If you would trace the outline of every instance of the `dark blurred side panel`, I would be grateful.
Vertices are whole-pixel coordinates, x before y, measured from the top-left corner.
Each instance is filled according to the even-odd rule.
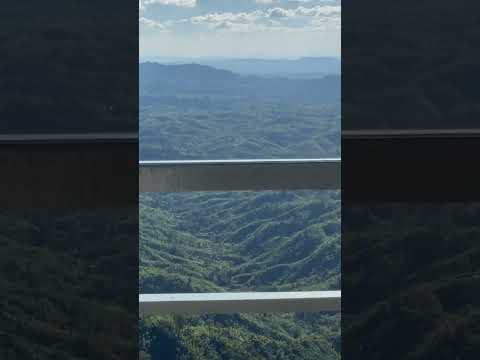
[[[76,0],[66,2],[59,0],[42,1],[28,0],[19,2],[13,2],[2,8],[0,43],[2,57],[0,69],[1,82],[0,89],[0,133],[45,133],[138,131],[138,4],[127,0],[86,1]],[[133,63],[137,64],[137,71],[133,72]]]
[[[477,85],[480,79],[480,65],[478,61],[480,49],[477,45],[480,36],[478,27],[480,4],[472,0],[455,3],[447,0],[409,0],[400,2],[376,0],[357,1],[353,0],[343,0],[342,7],[342,129],[427,129],[478,128],[479,109]]]
[[[0,242],[1,252],[0,259],[1,277],[0,288],[2,295],[0,302],[0,355],[2,359],[131,359],[138,355],[137,343],[138,301],[137,291],[138,275],[138,220],[135,208],[94,208],[56,208],[0,209],[0,223],[1,229]]]
[[[0,61],[0,304],[0,359],[132,359],[138,356],[138,15],[138,3],[130,1],[40,1],[27,0],[2,7],[0,42],[2,57]]]
[[[346,200],[359,202],[386,201],[399,201],[404,202],[415,201],[456,201],[475,200],[480,201],[480,173],[475,165],[479,161],[480,147],[480,130],[473,135],[458,136],[446,135],[427,136],[423,135],[390,137],[386,134],[384,138],[359,136],[355,132],[343,131],[342,150],[342,195]]]
[[[480,319],[480,231],[478,227],[480,216],[480,202],[449,202],[425,203],[397,202],[348,204],[343,206],[342,291],[342,358],[347,359],[407,359],[476,359],[480,351],[478,323]]]
[[[424,1],[389,2],[375,0],[358,2],[345,0],[342,4],[342,353],[342,359],[476,359],[480,351],[480,333],[478,325],[480,317],[480,206],[478,164],[480,153],[479,122],[479,95],[475,85],[478,81],[479,71],[478,43],[480,39],[478,28],[480,9],[478,2]]]
[[[138,200],[138,142],[132,135],[132,139],[124,139],[114,142],[105,140],[92,142],[87,140],[76,142],[67,140],[55,143],[49,141],[37,143],[27,143],[20,141],[13,143],[0,143],[0,162],[2,166],[2,185],[0,192],[3,208],[52,207],[72,207],[97,208],[117,206],[122,207],[136,207]]]

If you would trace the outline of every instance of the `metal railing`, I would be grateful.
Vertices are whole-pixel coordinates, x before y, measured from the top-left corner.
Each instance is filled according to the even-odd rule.
[[[340,291],[299,291],[295,292],[247,292],[213,293],[179,294],[148,294],[140,295],[140,308],[139,306],[140,315],[159,314],[169,313],[172,314],[192,314],[215,313],[220,314],[254,312],[258,313],[277,312],[339,312],[341,305],[341,296]]]
[[[140,192],[176,192],[199,191],[232,191],[291,190],[322,190],[339,189],[341,182],[341,159],[287,159],[269,160],[257,159],[251,160],[171,161],[141,161],[139,166]],[[183,294],[139,294],[139,314],[144,315],[155,313],[200,314],[210,313],[269,312],[339,312],[341,307],[341,291],[300,291],[298,292],[234,292]]]
[[[271,190],[301,190],[305,189],[320,190],[339,189],[341,181],[341,164],[340,159],[287,159],[267,160],[257,159],[253,160],[164,161],[141,161],[139,170],[140,180],[140,192],[175,192],[198,191],[243,191],[248,190],[252,191]]]

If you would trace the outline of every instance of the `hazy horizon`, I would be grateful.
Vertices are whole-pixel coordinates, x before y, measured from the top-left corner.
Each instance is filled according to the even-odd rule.
[[[139,59],[139,63],[144,62],[160,60],[164,61],[181,60],[245,60],[253,60],[284,61],[294,61],[303,59],[307,58],[320,59],[334,59],[339,61],[342,59],[338,56],[303,56],[281,57],[257,57],[247,56],[243,57],[215,56],[200,56],[196,57],[178,56],[141,56]]]

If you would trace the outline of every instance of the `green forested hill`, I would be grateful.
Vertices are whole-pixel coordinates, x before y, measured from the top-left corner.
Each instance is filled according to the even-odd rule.
[[[340,192],[256,192],[163,194],[142,194],[140,205],[140,267],[139,280],[141,293],[253,291],[323,290],[340,288]],[[145,160],[322,157],[337,157],[340,153],[340,125],[339,78],[302,81],[283,79],[247,78],[204,66],[165,66],[144,63],[140,68],[140,157]],[[169,316],[152,316],[140,320],[140,345],[142,358],[156,360],[183,359],[312,359],[339,359],[340,343],[340,315],[312,314],[249,314],[217,315],[191,317]]]
[[[142,97],[140,113],[140,155],[143,160],[261,158],[303,158],[340,157],[340,104],[299,104],[295,102],[267,100],[263,99],[214,96],[196,97],[183,95],[181,96]]]
[[[326,359],[331,360],[339,358],[340,346],[340,325],[337,318],[316,314],[268,314],[256,315],[239,314],[235,315],[213,315],[184,318],[180,317],[152,317],[140,323],[141,347],[140,359],[179,359],[183,360],[212,359],[216,360],[231,359],[239,360],[248,359],[279,359],[283,360]]]
[[[140,65],[140,157],[144,160],[271,158],[301,158],[340,157],[340,76],[314,80],[269,79],[239,76],[230,72],[199,65],[169,66],[149,63]]]
[[[237,291],[242,290],[263,291],[340,289],[340,247],[339,234],[340,212],[338,192],[266,192],[262,193],[238,192],[239,193],[147,194],[141,197],[140,250],[140,293]],[[200,316],[187,318],[176,316],[153,316],[141,322],[142,347],[146,358],[161,359],[317,359],[339,359],[340,330],[339,317],[335,315],[309,314],[266,314],[260,315],[238,314],[233,316],[225,315]]]
[[[140,287],[144,293],[157,293],[175,291],[193,292],[202,291],[248,290],[279,291],[317,289],[338,289],[340,284],[339,263],[340,254],[339,229],[340,216],[339,195],[335,192],[301,192],[287,193],[267,192],[261,193],[240,192],[236,193],[199,193],[184,195],[162,195],[150,194],[142,197],[140,232]]]

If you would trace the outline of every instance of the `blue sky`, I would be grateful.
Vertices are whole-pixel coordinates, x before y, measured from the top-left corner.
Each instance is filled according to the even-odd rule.
[[[139,0],[140,14],[140,57],[198,57],[211,56],[243,58],[249,57],[262,58],[292,58],[306,56],[340,56],[341,40],[340,0]]]

